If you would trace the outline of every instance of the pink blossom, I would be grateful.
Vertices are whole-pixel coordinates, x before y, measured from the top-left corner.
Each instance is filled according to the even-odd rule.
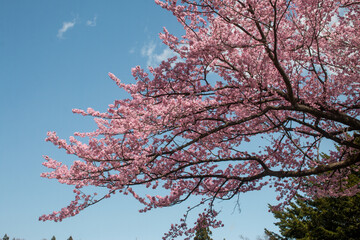
[[[174,36],[165,28],[159,38],[178,55],[163,62],[157,67],[146,70],[137,65],[132,71],[136,84],[123,84],[113,73],[108,76],[120,87],[132,95],[127,99],[120,99],[109,105],[108,111],[101,113],[91,108],[85,110],[73,109],[74,113],[93,117],[98,129],[88,133],[77,133],[67,141],[59,138],[55,132],[48,132],[47,140],[78,159],[69,167],[46,156],[44,166],[53,170],[40,176],[48,178],[55,178],[61,183],[75,186],[75,199],[65,208],[40,217],[40,220],[51,220],[58,221],[77,214],[82,210],[117,193],[130,194],[144,206],[141,212],[182,203],[192,195],[200,196],[199,206],[206,206],[205,210],[200,212],[197,223],[205,222],[207,226],[222,227],[214,205],[215,199],[230,199],[244,192],[260,190],[266,185],[278,192],[279,207],[288,204],[298,191],[312,197],[353,195],[360,191],[358,185],[349,185],[347,175],[359,169],[359,146],[357,133],[360,129],[360,67],[359,62],[360,31],[355,27],[360,25],[360,4],[352,1],[298,0],[259,1],[211,0],[189,1],[155,0],[161,7],[172,12],[185,29],[185,36]],[[187,225],[186,214],[178,224],[173,224],[163,239],[171,239],[182,236],[189,240],[196,228]],[[108,192],[101,196],[82,193],[87,186],[106,187]],[[323,139],[337,148],[322,154]],[[148,193],[144,196],[137,191],[137,185],[146,185]],[[167,194],[157,195],[158,188],[164,188]]]

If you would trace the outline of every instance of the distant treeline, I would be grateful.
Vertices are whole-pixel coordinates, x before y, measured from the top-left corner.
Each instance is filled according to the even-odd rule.
[[[0,238],[0,240],[10,240],[10,237],[6,234],[5,234],[3,238]],[[23,238],[13,238],[11,240],[26,240]],[[56,238],[57,237],[53,236],[52,237],[50,240],[56,240]],[[72,236],[71,236],[66,240],[73,240]],[[47,240],[49,239],[44,238],[41,240]]]
[[[3,238],[0,238],[0,240],[10,240],[10,238],[6,233]],[[20,238],[12,238],[12,240],[24,240],[26,239]]]

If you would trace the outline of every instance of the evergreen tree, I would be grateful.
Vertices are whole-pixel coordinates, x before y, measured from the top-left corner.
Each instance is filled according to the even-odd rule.
[[[66,240],[73,240],[72,236],[71,236]]]
[[[358,235],[360,227],[360,192],[353,196],[330,197],[326,197],[311,199],[305,199],[300,196],[295,197],[295,202],[290,203],[289,207],[282,211],[273,211],[274,216],[281,221],[275,223],[280,229],[280,235],[265,229],[265,234],[272,240],[286,240],[291,239],[314,240],[351,240],[360,239]],[[360,169],[359,164],[351,167],[348,175],[344,175],[345,184],[342,183],[341,179],[332,191],[343,192],[350,188],[360,188]],[[360,158],[359,151],[355,150],[350,153],[348,158]],[[360,135],[355,134],[355,143],[360,143]],[[322,154],[323,159],[328,159],[329,155]],[[316,182],[308,182],[309,186],[317,184]],[[330,190],[325,187],[322,188],[325,190]]]
[[[3,240],[9,240],[9,238],[6,233],[3,238]]]
[[[54,236],[50,239],[52,240],[56,240],[56,237]]]
[[[275,223],[280,229],[280,235],[265,229],[265,233],[270,239],[275,240],[301,239],[304,240],[352,240],[359,239],[358,235],[360,227],[360,194],[357,194],[351,197],[346,196],[337,198],[333,197],[327,197],[310,200],[304,200],[299,195],[296,199],[295,203],[291,203],[289,207],[282,211],[273,211],[274,217],[281,221]]]
[[[202,223],[203,224],[198,224],[197,228],[196,229],[194,240],[213,240],[210,236],[212,233],[207,225]]]

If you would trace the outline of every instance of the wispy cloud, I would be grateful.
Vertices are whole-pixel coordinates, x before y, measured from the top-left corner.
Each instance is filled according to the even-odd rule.
[[[171,49],[167,48],[166,48],[161,52],[163,53],[157,54],[156,54],[152,57],[154,57],[154,61],[157,63],[159,63],[172,57],[176,55],[175,54]]]
[[[154,42],[150,42],[146,44],[142,47],[141,52],[142,56],[150,57],[152,56],[154,51],[156,47],[156,44]]]
[[[141,52],[142,56],[147,57],[147,65],[150,66],[155,66],[167,59],[176,55],[176,53],[171,50],[172,49],[166,48],[159,54],[155,53],[156,48],[156,44],[154,42],[150,42],[143,46],[143,47],[141,50]]]
[[[87,26],[94,27],[96,26],[97,17],[96,14],[92,20],[87,20],[86,23]]]
[[[63,25],[62,26],[58,31],[57,37],[61,39],[62,39],[65,32],[67,32],[67,31],[75,26],[76,20],[74,19],[73,21],[67,22],[63,22]]]
[[[135,47],[132,47],[129,51],[130,54],[134,54],[135,52]]]

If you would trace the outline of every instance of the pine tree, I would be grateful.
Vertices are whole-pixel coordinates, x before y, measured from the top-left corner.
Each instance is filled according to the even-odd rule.
[[[3,238],[3,240],[9,240],[10,239],[7,235],[6,233]]]
[[[213,240],[210,236],[212,233],[209,228],[206,224],[198,224],[195,234],[194,240]]]
[[[346,196],[337,198],[331,197],[322,198],[311,200],[305,200],[300,197],[297,197],[295,203],[291,203],[290,206],[283,211],[273,211],[274,217],[280,220],[279,222],[275,223],[280,229],[280,235],[265,229],[266,235],[275,240],[297,239],[310,240],[320,240],[325,239],[332,240],[352,240],[359,239],[358,235],[360,227],[360,194],[350,197]]]
[[[66,240],[73,240],[72,236],[71,236]]]
[[[56,237],[54,236],[50,239],[52,240],[56,240]]]
[[[360,192],[352,196],[330,197],[326,197],[311,199],[305,199],[298,195],[295,199],[295,202],[290,203],[289,207],[282,211],[273,211],[274,216],[281,221],[275,223],[280,229],[280,235],[265,229],[265,234],[272,240],[302,239],[303,240],[320,240],[324,239],[329,240],[352,240],[359,239],[358,235],[360,227]],[[360,167],[356,165],[351,167],[349,175],[344,175],[345,184],[340,180],[332,191],[343,192],[350,188],[356,187],[360,189]],[[356,150],[350,153],[349,158],[359,158],[359,151]],[[356,134],[355,142],[360,143],[360,136]],[[330,158],[325,153],[321,155],[325,159]],[[315,185],[315,182],[308,182],[308,185]],[[328,190],[325,186],[324,190]]]

